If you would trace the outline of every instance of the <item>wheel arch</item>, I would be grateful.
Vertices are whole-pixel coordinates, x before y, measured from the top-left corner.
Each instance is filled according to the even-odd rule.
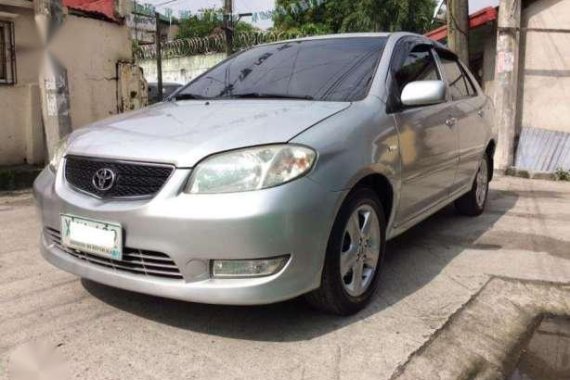
[[[374,191],[380,200],[382,205],[386,223],[389,225],[391,220],[394,202],[394,190],[389,178],[379,173],[374,173],[372,174],[368,174],[358,180],[351,189],[351,192],[360,188],[369,188]]]

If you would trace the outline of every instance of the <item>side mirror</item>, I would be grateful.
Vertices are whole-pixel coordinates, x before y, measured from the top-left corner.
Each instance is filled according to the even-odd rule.
[[[401,95],[401,101],[404,106],[420,106],[431,105],[441,103],[446,100],[446,87],[444,81],[434,80],[426,80],[424,81],[416,81],[408,83],[404,88]]]

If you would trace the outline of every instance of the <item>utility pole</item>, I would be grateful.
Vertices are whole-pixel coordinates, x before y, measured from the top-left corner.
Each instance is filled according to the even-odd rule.
[[[521,0],[500,0],[497,36],[497,51],[495,69],[495,91],[494,95],[495,111],[495,120],[498,136],[495,162],[498,169],[502,171],[507,170],[514,163],[518,90],[519,45],[521,18]]]
[[[233,35],[234,31],[233,18],[233,0],[224,0],[224,7],[223,24],[225,33],[226,41],[226,53],[229,57],[233,52]]]
[[[160,16],[158,12],[155,12],[156,32],[155,37],[156,51],[157,73],[157,82],[158,100],[159,102],[163,100],[163,91],[162,68],[162,62],[161,39]]]
[[[468,42],[469,34],[469,17],[468,0],[447,0],[447,14],[448,36],[448,45],[451,50],[455,52],[461,61],[469,67],[469,46]]]

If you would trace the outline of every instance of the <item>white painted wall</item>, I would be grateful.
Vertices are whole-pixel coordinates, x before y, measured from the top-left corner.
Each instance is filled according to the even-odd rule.
[[[117,83],[117,61],[132,61],[132,47],[127,27],[105,21],[72,15],[68,15],[52,44],[52,51],[68,71],[71,121],[75,129],[118,112]],[[18,14],[13,20],[15,25],[17,82],[14,86],[0,86],[0,166],[30,163],[42,163],[46,157],[41,114],[38,81],[40,59],[39,48],[40,42],[34,18],[33,9],[17,8],[0,5],[0,12]]]
[[[132,46],[128,29],[125,25],[121,25],[91,18],[69,15],[52,43],[52,50],[67,70],[68,74],[70,97],[70,108],[72,127],[76,129],[114,114],[118,113],[117,84],[117,61],[132,61]]]
[[[521,100],[522,106],[522,115],[521,123],[522,127],[530,127],[570,132],[570,33],[543,33],[529,31],[521,42],[526,44],[524,51],[524,60],[520,68],[523,76]],[[547,28],[570,29],[570,0],[541,0],[532,3],[523,9],[521,26],[534,28]]]
[[[39,56],[36,51],[40,41],[36,31],[33,9],[21,8],[0,5],[0,13],[17,15],[17,17],[6,19],[14,22],[15,36],[17,83],[13,85],[0,85],[0,165],[12,165],[28,163],[36,163],[43,160],[44,153],[42,143],[43,139],[41,121],[39,117],[38,66]]]
[[[216,53],[212,54],[165,59],[162,63],[163,70],[163,82],[170,82],[184,84],[201,74],[208,69],[212,67],[226,58],[226,53]],[[157,76],[156,61],[152,60],[147,60],[137,63],[143,68],[145,77],[148,82],[157,82]]]

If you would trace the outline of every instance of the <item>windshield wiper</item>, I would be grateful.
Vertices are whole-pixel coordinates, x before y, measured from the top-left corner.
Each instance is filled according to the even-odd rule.
[[[182,94],[178,94],[172,98],[175,100],[200,100],[207,99],[209,98],[200,95],[188,93],[180,93]]]
[[[293,95],[285,94],[267,93],[252,92],[248,93],[242,93],[232,94],[227,97],[234,98],[241,98],[248,99],[246,98],[259,99],[289,99],[310,100],[314,100],[313,96],[303,95]]]

